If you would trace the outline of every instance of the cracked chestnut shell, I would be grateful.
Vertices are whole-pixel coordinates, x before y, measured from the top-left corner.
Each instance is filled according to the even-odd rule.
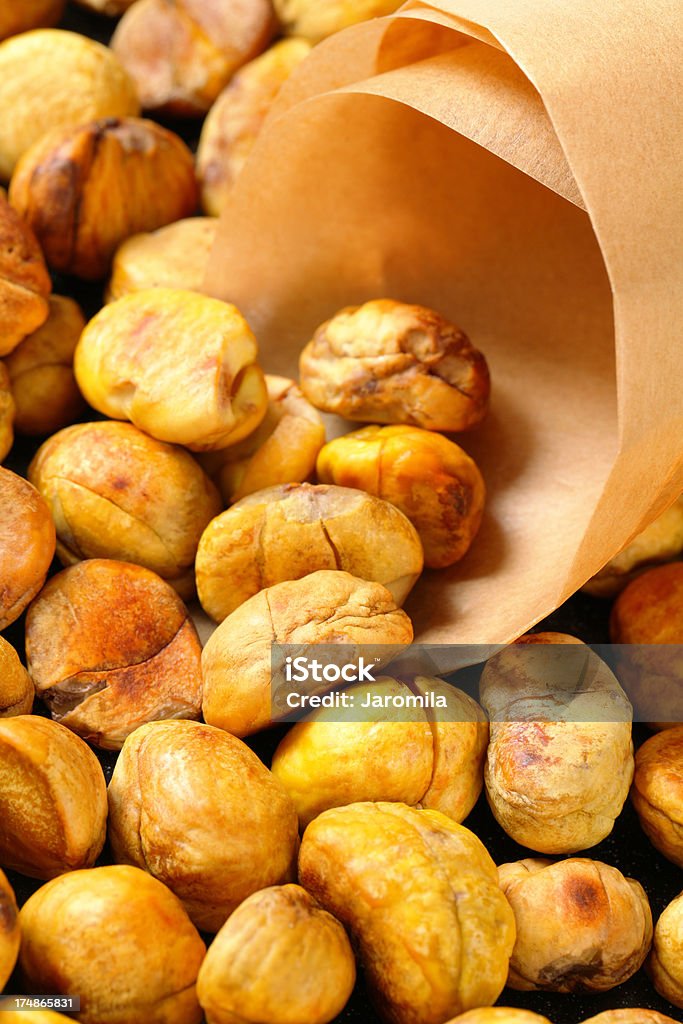
[[[140,232],[151,231],[192,214],[198,201],[192,153],[177,135],[151,121],[129,117],[102,119],[49,131],[25,152],[17,165],[10,186],[10,202],[36,234],[51,268],[89,280],[100,280],[107,275],[115,250],[125,239]]]
[[[347,928],[358,954],[372,999],[384,1019],[396,1024],[437,1024],[465,1010],[495,1002],[504,986],[515,935],[513,914],[498,885],[496,866],[475,834],[437,811],[413,809],[400,803],[357,803],[326,811],[312,821],[304,833],[299,858],[299,882]]]
[[[198,996],[207,1018],[207,1024],[315,1024],[327,1024],[341,1012],[352,992],[356,975],[353,953],[343,926],[327,912],[300,886],[291,884],[266,888],[248,897],[233,913],[215,938],[200,969],[197,986]]]
[[[293,876],[298,845],[297,819],[293,804],[283,787],[245,744],[222,730],[194,722],[162,722],[143,726],[126,740],[109,785],[109,839],[116,860],[142,867],[168,886],[181,899],[191,919],[201,930],[217,931],[242,900],[259,889],[288,880]]]
[[[210,637],[202,653],[202,666],[204,683],[202,709],[206,722],[227,730],[237,736],[249,735],[272,724],[271,669],[271,644],[378,644],[395,650],[412,642],[412,625],[407,615],[397,607],[391,593],[381,584],[358,579],[343,571],[320,570],[298,580],[286,581],[261,591],[241,605],[219,625]]]
[[[48,299],[52,285],[42,252],[33,232],[8,203],[4,191],[0,188],[0,357],[8,355],[24,338],[43,324],[49,313]]]
[[[0,720],[0,864],[30,877],[45,879],[78,869],[92,867],[104,844],[107,812],[106,788],[101,766],[93,753],[84,742],[63,726],[37,715],[23,715]]]
[[[114,255],[111,275],[107,286],[105,298],[108,303],[130,293],[154,287],[175,288],[201,292],[212,246],[216,235],[217,219],[212,217],[189,217],[151,232],[134,235],[121,244]]]
[[[73,372],[73,357],[77,342],[86,322],[78,304],[68,297],[53,295],[49,299],[49,315],[45,323],[21,342],[5,360],[15,402],[15,427],[18,432],[30,436],[47,435],[73,422],[85,410],[85,404],[76,383]]]
[[[106,421],[74,425],[57,433],[41,446],[29,468],[29,477],[45,499],[53,515],[57,532],[57,555],[66,566],[88,558],[107,558],[139,564],[160,575],[186,600],[194,596],[194,561],[201,533],[222,507],[218,492],[189,453],[179,447],[160,442],[127,423]]]
[[[140,108],[133,81],[110,49],[80,34],[56,29],[42,29],[13,37],[0,45],[0,109],[12,112],[0,120],[0,179],[9,179],[22,156],[47,133],[85,124],[98,118],[136,116]],[[20,0],[11,7],[26,6],[26,0]],[[64,176],[64,185],[69,184],[69,178]]]
[[[267,411],[261,423],[247,438],[229,447],[201,455],[199,461],[219,487],[227,505],[257,491],[283,484],[304,482],[313,474],[317,455],[325,441],[325,429],[320,414],[305,398],[293,380],[283,377],[265,374],[268,397]]]
[[[271,769],[290,794],[296,806],[302,829],[323,810],[361,801],[395,801],[440,810],[459,823],[465,819],[476,802],[483,786],[483,766],[489,730],[483,711],[467,694],[435,678],[417,676],[410,685],[389,677],[378,677],[374,683],[353,685],[345,691],[354,697],[355,706],[346,719],[344,709],[318,709],[292,727],[275,750]],[[414,707],[405,710],[393,707],[394,698],[426,694],[430,691],[445,697],[449,707],[425,710]],[[363,709],[362,702],[369,696],[391,701],[386,712],[373,707]]]
[[[26,649],[29,670],[38,693],[50,709],[52,717],[97,746],[107,749],[119,749],[128,735],[146,722],[169,718],[198,718],[201,700],[200,643],[186,608],[174,590],[155,573],[133,564],[111,560],[95,559],[78,563],[53,577],[30,607],[26,622]]]
[[[21,908],[22,943],[19,963],[29,991],[64,995],[78,993],[81,998],[80,1022],[87,1024],[199,1024],[202,1018],[194,986],[206,947],[177,899],[163,884],[135,867],[115,865],[71,872],[42,886]]]
[[[241,172],[272,105],[282,86],[311,50],[310,44],[303,39],[286,39],[278,42],[237,72],[210,109],[203,125],[197,155],[197,172],[203,209],[209,214],[219,216],[234,183]]]
[[[392,503],[408,517],[418,531],[424,550],[427,568],[443,568],[455,563],[466,554],[479,529],[485,501],[485,486],[480,472],[474,461],[456,444],[438,433],[404,425],[380,427],[372,425],[334,439],[321,450],[317,460],[317,475],[321,482],[359,488]]]
[[[656,924],[652,951],[647,968],[657,992],[679,1009],[683,1009],[683,891],[663,911]]]
[[[20,942],[19,913],[14,892],[4,872],[0,869],[0,992],[2,992],[14,968],[19,950]],[[0,1021],[2,1015],[0,1010]]]
[[[635,769],[631,798],[644,832],[656,848],[679,867],[683,869],[683,725],[661,732],[649,738],[636,752]]]
[[[544,859],[534,858],[501,865],[499,869],[500,885],[514,913],[517,932],[507,984],[514,989],[523,991],[598,992],[606,991],[624,982],[638,970],[646,958],[652,939],[652,917],[647,897],[641,885],[607,864],[585,858],[572,858],[554,863]]]
[[[200,116],[205,113],[238,68],[264,50],[275,32],[276,24],[271,0],[138,0],[124,15],[113,36],[111,46],[135,82],[143,108],[180,116]]]
[[[30,714],[33,705],[34,691],[33,682],[23,666],[15,650],[9,642],[0,635],[0,718],[4,718]]]
[[[85,397],[95,409],[115,419],[127,419],[151,436],[199,451],[221,448],[245,438],[260,424],[267,410],[267,393],[262,370],[257,363],[257,341],[240,312],[232,305],[190,291],[156,288],[130,294],[104,307],[88,324],[75,351],[75,376]]]
[[[349,26],[368,19],[387,15],[396,11],[401,4],[401,0],[324,0],[273,0],[275,10],[286,33],[303,37],[315,43],[332,34]]]
[[[0,631],[15,621],[42,587],[55,551],[55,528],[47,504],[37,490],[28,481],[8,470],[0,467]]]
[[[357,307],[347,307],[319,327],[301,354],[299,363],[301,389],[316,408],[351,419],[379,423],[404,423],[437,431],[461,431],[475,426],[486,416],[490,389],[488,367],[483,354],[473,347],[465,333],[438,313],[424,307],[381,298]]]
[[[609,667],[585,645],[567,634],[541,633],[524,636],[489,660],[480,679],[480,700],[491,721],[485,776],[487,799],[497,821],[516,842],[543,853],[573,853],[589,848],[609,835],[628,795],[634,768],[630,704]]]
[[[326,485],[304,484],[283,485],[259,491],[243,499],[215,518],[206,528],[199,543],[195,568],[199,598],[204,610],[217,621],[222,621],[240,605],[261,590],[287,580],[298,579],[318,570],[342,570],[356,577],[380,582],[390,591],[397,605],[402,604],[422,571],[423,553],[419,537],[407,518],[394,506],[361,491]]]

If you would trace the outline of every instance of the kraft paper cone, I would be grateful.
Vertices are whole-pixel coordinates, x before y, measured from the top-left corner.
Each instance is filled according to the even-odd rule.
[[[463,327],[489,360],[493,384],[491,415],[481,428],[455,438],[480,463],[490,497],[481,533],[465,559],[450,570],[426,573],[406,605],[420,642],[495,643],[510,641],[558,606],[683,490],[683,352],[678,337],[683,290],[680,228],[683,218],[679,157],[681,40],[677,4],[668,0],[557,3],[550,0],[408,2],[397,15],[353,27],[319,45],[282,92],[225,211],[206,281],[207,290],[240,306],[256,332],[267,371],[297,376],[297,357],[317,325],[344,306],[384,296],[433,306]]]

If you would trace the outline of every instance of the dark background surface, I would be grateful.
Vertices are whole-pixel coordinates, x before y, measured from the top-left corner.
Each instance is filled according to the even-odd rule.
[[[586,856],[604,861],[641,882],[648,894],[655,921],[663,909],[683,889],[683,874],[652,847],[641,830],[633,808],[627,803],[611,835],[599,845],[586,852]],[[521,993],[506,989],[498,1002],[504,1005],[524,1007],[545,1015],[555,1024],[577,1024],[586,1017],[608,1009],[638,1007],[658,1010],[676,1020],[683,1019],[678,1011],[656,994],[645,972],[641,970],[629,982],[601,995],[562,995],[554,993]],[[587,642],[609,643],[608,627],[609,603],[578,593],[536,628],[569,633]],[[478,834],[497,864],[535,855],[510,839],[495,821],[483,795],[464,824]],[[115,22],[81,11],[71,3],[61,25],[107,43]],[[102,288],[75,281],[56,278],[55,291],[71,295],[81,303],[87,316],[92,316],[101,304]],[[380,1020],[372,1010],[361,979],[347,1007],[337,1020],[337,1024],[372,1024]],[[286,729],[278,728],[246,741],[267,764]],[[24,475],[29,460],[40,442],[30,443],[19,439],[4,465]],[[164,120],[165,124],[178,132],[194,149],[199,135],[199,123]],[[41,883],[10,872],[8,876],[21,904]],[[24,656],[23,617],[3,634]],[[97,752],[108,781],[116,759],[115,753]],[[634,726],[634,739],[637,746],[651,734],[645,726]],[[15,976],[7,987],[7,993],[23,991]],[[107,848],[98,863],[107,863]],[[43,713],[38,703],[35,712]],[[54,570],[62,568],[55,562]]]

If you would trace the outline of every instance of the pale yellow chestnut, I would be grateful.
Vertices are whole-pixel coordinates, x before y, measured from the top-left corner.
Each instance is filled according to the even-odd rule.
[[[161,288],[135,292],[105,306],[88,324],[75,351],[75,377],[89,404],[111,418],[127,420],[157,439],[183,445],[195,451],[220,448],[243,439],[259,425],[267,410],[267,394],[263,373],[257,362],[257,342],[244,318],[234,306],[190,291]]]

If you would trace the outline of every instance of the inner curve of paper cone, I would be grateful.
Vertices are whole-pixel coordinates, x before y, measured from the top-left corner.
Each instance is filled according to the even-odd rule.
[[[406,605],[420,641],[497,644],[515,638],[556,606],[576,551],[614,459],[617,437],[611,292],[599,248],[586,213],[486,149],[401,102],[357,87],[304,102],[271,127],[225,215],[224,228],[213,255],[207,285],[212,293],[235,303],[246,315],[258,339],[267,371],[297,376],[297,356],[317,325],[342,307],[382,295],[433,306],[462,326],[490,361],[493,385],[491,413],[483,427],[456,440],[479,461],[490,493],[481,532],[466,559],[448,571],[425,573]],[[420,78],[412,102],[430,109],[441,102],[443,55]]]

